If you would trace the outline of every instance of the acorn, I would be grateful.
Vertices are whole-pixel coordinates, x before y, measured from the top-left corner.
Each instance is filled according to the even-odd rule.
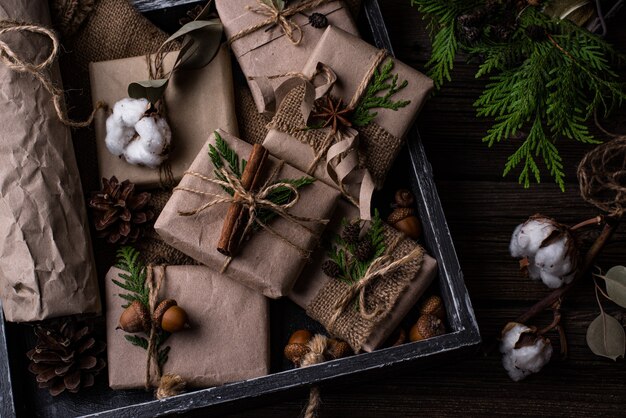
[[[423,340],[437,336],[442,335],[446,332],[443,321],[435,316],[430,314],[425,314],[420,316],[418,320],[411,329],[409,335],[410,341],[414,342]]]
[[[408,189],[399,189],[395,195],[395,200],[394,209],[387,219],[388,223],[396,229],[405,234],[409,237],[416,240],[422,235],[422,227],[420,221],[415,214],[415,211],[413,207],[415,200],[413,195]]]
[[[420,310],[420,315],[428,314],[433,315],[442,320],[442,321],[446,319],[446,314],[444,305],[441,297],[436,295],[432,295],[425,300],[422,304]]]
[[[352,355],[353,351],[348,343],[342,340],[332,338],[328,340],[327,351],[327,355],[329,356],[329,360],[340,359]]]
[[[284,350],[284,356],[296,366],[299,366],[304,357],[311,349],[307,345],[313,336],[311,332],[307,330],[298,330],[293,333],[289,339],[287,344]]]
[[[151,328],[151,323],[149,311],[144,304],[137,300],[135,300],[124,310],[120,317],[118,325],[116,329],[121,329],[129,333],[149,332]]]
[[[184,309],[178,306],[176,301],[172,299],[166,299],[159,303],[154,312],[153,319],[157,327],[167,332],[174,333],[190,328],[188,320],[188,316]]]

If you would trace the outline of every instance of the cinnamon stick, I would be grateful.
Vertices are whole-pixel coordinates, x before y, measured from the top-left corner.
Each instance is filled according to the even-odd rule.
[[[232,256],[236,253],[248,220],[248,209],[241,204],[237,203],[231,203],[225,218],[217,248],[219,252],[227,256]],[[241,181],[243,188],[248,191],[254,190],[259,184],[263,175],[264,168],[269,152],[261,144],[255,144],[252,150],[245,168],[242,174]]]

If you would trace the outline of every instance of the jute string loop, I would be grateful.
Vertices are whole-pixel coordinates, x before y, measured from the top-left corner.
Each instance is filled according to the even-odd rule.
[[[246,5],[246,10],[268,17],[267,19],[240,31],[231,37],[228,41],[229,45],[236,41],[261,29],[269,25],[278,26],[292,44],[299,45],[303,38],[303,32],[301,27],[295,22],[289,18],[299,13],[337,0],[310,0],[304,1],[296,6],[291,7],[280,10],[272,0],[257,0],[257,5]]]
[[[385,309],[382,307],[376,307],[372,311],[368,311],[366,305],[366,294],[367,288],[373,281],[390,273],[416,260],[420,259],[423,255],[423,250],[419,245],[404,256],[394,260],[391,254],[404,237],[402,235],[398,235],[393,242],[389,245],[385,254],[373,260],[361,279],[352,285],[347,292],[338,299],[334,306],[335,311],[329,320],[326,328],[331,329],[345,310],[358,294],[359,302],[359,313],[365,319],[372,319],[380,314]]]
[[[326,361],[325,353],[328,345],[328,339],[325,335],[317,334],[306,344],[309,350],[301,362],[301,367],[307,367],[313,365],[322,363]],[[321,403],[320,387],[312,386],[310,390],[308,403],[304,411],[304,418],[314,418]]]
[[[59,42],[55,33],[51,30],[43,26],[10,20],[4,20],[0,22],[0,35],[11,32],[36,34],[48,38],[51,43],[51,50],[44,60],[39,63],[33,63],[21,58],[6,42],[0,40],[0,60],[9,68],[17,72],[30,74],[35,77],[52,96],[55,110],[60,121],[65,125],[74,128],[81,128],[89,126],[93,121],[96,112],[100,109],[106,108],[106,103],[99,101],[89,116],[85,121],[79,122],[71,120],[67,115],[64,106],[64,100],[63,91],[54,85],[49,75],[48,71],[55,61],[57,57],[59,49]]]
[[[248,209],[248,220],[241,238],[241,244],[253,227],[257,225],[297,250],[303,258],[309,258],[312,251],[299,246],[263,222],[258,217],[258,212],[262,209],[269,210],[279,216],[301,227],[313,235],[318,234],[306,224],[310,222],[324,225],[328,223],[329,219],[323,219],[297,216],[289,213],[289,209],[295,206],[301,197],[299,191],[293,184],[286,182],[271,183],[284,163],[282,160],[265,184],[257,192],[247,190],[243,187],[241,179],[225,167],[221,167],[218,171],[224,180],[208,177],[198,172],[188,171],[184,175],[191,175],[201,180],[234,191],[233,195],[227,194],[217,194],[197,189],[180,186],[176,187],[173,191],[183,191],[211,198],[208,202],[190,211],[179,211],[179,216],[192,216],[218,204],[229,203],[234,203],[242,205]],[[282,204],[276,204],[267,198],[274,190],[285,188],[291,192],[293,197],[290,201]],[[222,271],[226,269],[232,257],[228,257]]]
[[[151,371],[153,367],[159,382],[156,392],[156,397],[159,399],[177,395],[184,391],[186,383],[181,376],[173,374],[162,375],[162,371],[158,361],[157,326],[152,319],[157,306],[158,294],[165,278],[166,265],[154,266],[151,264],[146,267],[146,282],[149,292],[148,303],[148,307],[151,320],[151,327],[148,342],[146,365],[145,390],[151,390]]]

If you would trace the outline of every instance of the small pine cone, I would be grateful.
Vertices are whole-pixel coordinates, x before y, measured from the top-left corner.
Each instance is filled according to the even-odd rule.
[[[326,15],[319,13],[312,13],[309,17],[309,21],[311,26],[315,28],[319,29],[327,27],[329,23],[327,18]]]
[[[38,339],[36,346],[26,354],[30,361],[28,370],[35,375],[40,388],[47,388],[52,396],[56,396],[65,391],[76,393],[82,388],[93,386],[97,374],[105,367],[106,363],[101,356],[105,349],[105,344],[94,339],[91,326],[84,323],[69,320],[64,322],[56,322],[46,326],[39,326],[34,329]]]
[[[121,182],[114,176],[110,179],[102,178],[103,187],[101,191],[93,193],[88,205],[93,209],[95,227],[98,237],[106,238],[109,243],[118,243],[123,244],[136,241],[140,237],[143,227],[154,218],[154,212],[148,206],[152,194],[145,192],[135,194],[135,185],[128,180]]]
[[[342,232],[342,239],[349,244],[355,244],[358,242],[361,229],[359,223],[351,223],[346,225]]]
[[[459,34],[462,40],[466,42],[471,43],[476,42],[479,38],[481,33],[480,29],[479,29],[475,27],[461,26],[459,29]]]
[[[504,41],[508,40],[513,33],[514,32],[514,28],[507,25],[496,25],[493,29],[493,33],[496,39],[503,41]]]
[[[341,274],[341,270],[338,264],[332,260],[326,260],[322,265],[322,269],[325,275],[326,274],[328,277],[333,278],[337,278]]]
[[[357,247],[354,255],[359,261],[364,262],[368,260],[372,257],[374,250],[372,243],[369,239],[364,239],[359,243]]]

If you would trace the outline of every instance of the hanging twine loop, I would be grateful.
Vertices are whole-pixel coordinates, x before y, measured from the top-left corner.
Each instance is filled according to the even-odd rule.
[[[577,173],[580,187],[580,193],[584,200],[609,214],[609,216],[621,217],[626,209],[626,135],[611,140],[594,148],[584,156],[579,165]]]
[[[370,320],[383,313],[386,307],[378,306],[368,311],[366,304],[367,289],[374,281],[410,263],[423,257],[423,250],[419,245],[404,256],[394,260],[391,255],[400,242],[404,237],[400,234],[391,244],[383,255],[373,260],[368,268],[361,278],[357,282],[350,286],[349,290],[338,299],[334,306],[335,311],[328,322],[326,328],[331,330],[340,317],[351,304],[354,299],[358,296],[359,308],[359,312],[362,318]]]
[[[337,0],[312,0],[304,1],[296,6],[291,7],[280,10],[273,0],[256,0],[258,4],[246,6],[246,10],[259,14],[263,16],[267,16],[267,19],[247,28],[242,30],[234,35],[228,40],[229,46],[236,41],[267,26],[278,26],[293,45],[299,45],[303,38],[303,32],[301,27],[290,18],[298,13],[332,2]]]
[[[325,335],[317,334],[307,343],[308,351],[301,363],[301,367],[306,367],[322,363],[326,361],[325,353],[328,346],[328,339]],[[321,404],[321,396],[319,386],[312,386],[310,390],[308,403],[304,411],[304,418],[314,418],[317,414],[317,412]]]
[[[52,97],[55,110],[60,121],[65,125],[74,128],[83,128],[89,126],[93,121],[96,112],[100,109],[106,108],[106,103],[99,101],[87,119],[81,122],[71,120],[67,115],[64,105],[64,94],[62,90],[55,86],[50,78],[48,71],[55,61],[57,57],[59,49],[59,42],[55,33],[51,30],[43,26],[10,20],[4,20],[0,22],[0,35],[11,32],[22,33],[29,33],[39,35],[49,39],[51,43],[50,53],[46,56],[44,60],[38,63],[30,62],[22,58],[5,42],[0,39],[0,61],[13,71],[30,74],[35,77],[50,94]]]

